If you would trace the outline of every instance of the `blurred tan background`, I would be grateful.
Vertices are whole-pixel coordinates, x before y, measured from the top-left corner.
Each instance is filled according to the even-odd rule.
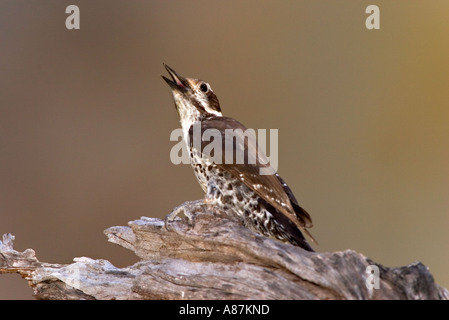
[[[356,250],[386,266],[402,266],[418,260],[427,265],[439,284],[449,288],[449,38],[448,1],[227,1],[44,1],[1,0],[0,5],[0,235],[9,232],[16,236],[15,249],[33,248],[42,262],[70,263],[73,257],[84,256],[107,259],[117,266],[125,266],[138,261],[131,252],[107,242],[102,230],[144,216],[163,217],[183,201],[202,198],[202,191],[188,165],[175,166],[170,161],[170,132],[179,126],[170,91],[160,77],[165,71],[161,63],[167,63],[182,75],[199,78],[211,83],[221,102],[223,112],[252,128],[279,128],[279,172],[289,184],[300,202],[312,215],[315,226],[310,232],[319,240],[317,251]],[[0,299],[30,299],[31,291],[19,275],[2,275],[0,279]],[[370,31],[365,28],[366,8],[370,3],[380,6],[381,29]],[[65,8],[71,4],[79,5],[81,13],[81,30],[67,30]]]

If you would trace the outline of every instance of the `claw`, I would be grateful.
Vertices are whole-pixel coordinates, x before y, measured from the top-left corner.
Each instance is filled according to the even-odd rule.
[[[178,219],[181,212],[187,217],[188,221],[188,225],[193,226],[194,217],[195,215],[194,213],[200,209],[203,209],[203,205],[205,204],[204,200],[195,200],[193,201],[188,201],[175,208],[171,213],[166,216],[165,221],[165,225],[167,229],[167,227],[168,222],[174,221],[177,217]]]

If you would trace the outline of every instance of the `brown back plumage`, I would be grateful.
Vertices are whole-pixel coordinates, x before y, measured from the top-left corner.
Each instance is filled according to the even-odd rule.
[[[313,227],[310,215],[299,205],[291,190],[280,176],[269,166],[268,159],[262,150],[259,149],[255,139],[245,139],[245,136],[240,132],[244,132],[248,129],[242,124],[233,118],[209,116],[201,120],[201,136],[204,131],[208,129],[212,129],[220,131],[222,139],[222,146],[232,145],[234,158],[231,164],[226,163],[225,152],[221,152],[221,159],[215,159],[218,166],[231,174],[236,178],[241,180],[247,187],[254,191],[271,206],[279,212],[283,214],[291,221],[301,229],[306,232],[313,241],[316,242],[310,234],[305,228]],[[243,164],[236,163],[235,157],[240,148],[245,148],[245,160]],[[228,141],[234,137],[225,134],[225,129],[230,129],[234,130],[235,135],[235,141]],[[260,175],[260,168],[271,169],[272,174],[266,175]],[[254,164],[248,162],[248,154],[257,155],[256,160]],[[193,125],[190,130],[190,144],[193,144]],[[211,142],[208,141],[201,141],[201,150]]]

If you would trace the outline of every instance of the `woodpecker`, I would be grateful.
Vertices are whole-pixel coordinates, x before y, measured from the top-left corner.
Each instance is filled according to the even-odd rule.
[[[246,227],[259,234],[298,246],[308,251],[314,251],[303,235],[302,231],[315,241],[306,228],[312,227],[311,217],[299,204],[288,185],[269,165],[266,155],[259,149],[255,140],[245,138],[242,133],[248,128],[233,118],[223,116],[218,99],[208,82],[196,79],[182,77],[168,66],[163,64],[172,79],[162,76],[171,89],[183,132],[183,137],[189,151],[190,161],[198,181],[205,193],[204,200],[189,201],[174,209],[172,213],[167,217],[171,222],[181,211],[191,220],[193,210],[199,205],[214,205],[226,212],[230,212],[238,216]],[[206,141],[201,139],[200,143],[195,143],[194,137],[196,127],[201,134],[210,129],[221,134],[223,149],[231,143],[234,161],[225,161],[226,149],[219,156],[205,152]],[[236,161],[235,155],[241,150],[245,156],[243,163]],[[256,161],[249,161],[249,152],[256,152]],[[262,169],[271,169],[271,174],[261,174]],[[229,139],[229,130],[234,131],[234,135]]]

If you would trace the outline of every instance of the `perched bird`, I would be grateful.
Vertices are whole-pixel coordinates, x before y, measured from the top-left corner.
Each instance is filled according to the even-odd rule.
[[[227,212],[232,212],[240,217],[246,227],[262,235],[293,244],[309,251],[313,250],[302,234],[301,230],[314,240],[306,229],[312,227],[311,217],[298,203],[291,190],[285,182],[269,165],[266,155],[259,149],[256,141],[244,135],[247,128],[235,119],[223,116],[217,97],[209,84],[201,80],[182,77],[169,67],[164,65],[172,79],[162,76],[172,90],[175,106],[179,116],[191,163],[199,183],[206,194],[204,200],[187,202],[174,210],[168,217],[172,221],[181,211],[191,220],[194,207],[205,203],[215,205]],[[195,141],[195,131],[200,132],[200,137],[208,130],[221,134],[221,140],[222,152],[205,152],[208,141]],[[225,146],[230,146],[233,155],[232,159],[226,159],[226,153]],[[244,155],[244,161],[236,161],[236,155],[241,151]],[[229,135],[230,129],[234,135]]]

